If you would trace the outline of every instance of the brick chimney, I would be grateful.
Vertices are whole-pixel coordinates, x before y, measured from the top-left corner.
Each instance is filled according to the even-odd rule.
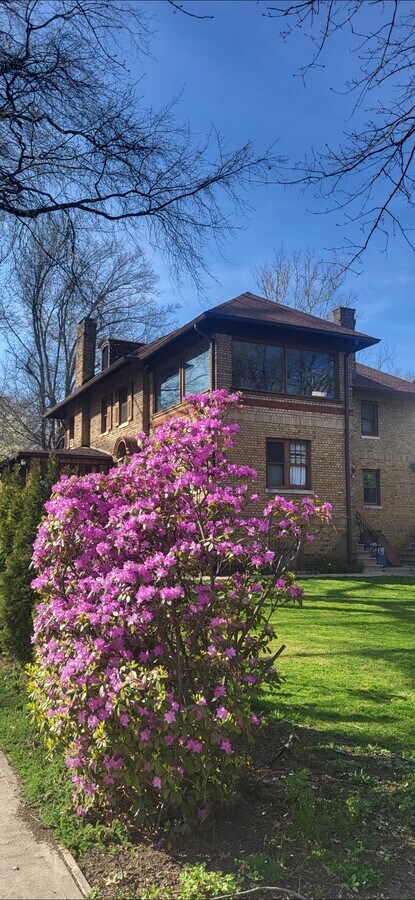
[[[355,331],[356,323],[356,310],[352,308],[340,306],[332,310],[332,314],[333,322],[336,324]]]
[[[91,318],[85,318],[79,323],[77,328],[76,349],[75,372],[75,388],[80,386],[93,377],[95,370],[96,330],[96,321]]]

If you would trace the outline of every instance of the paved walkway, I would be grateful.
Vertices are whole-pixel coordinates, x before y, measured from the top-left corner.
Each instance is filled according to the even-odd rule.
[[[0,900],[58,900],[82,900],[83,894],[60,853],[53,845],[43,840],[38,840],[25,820],[19,813],[21,806],[17,778],[3,754],[0,750]],[[81,884],[83,876],[79,872]],[[71,858],[68,863],[70,867]]]

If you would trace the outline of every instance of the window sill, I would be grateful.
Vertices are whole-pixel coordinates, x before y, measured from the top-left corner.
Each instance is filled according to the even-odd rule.
[[[186,395],[184,395],[183,398],[176,403],[172,405],[159,410],[155,408],[152,414],[152,418],[154,418],[168,414],[173,414],[177,411],[179,411],[189,405],[188,404],[186,399]],[[208,395],[212,393],[213,388],[209,388],[205,390],[198,393]]]
[[[279,494],[297,494],[305,496],[306,495],[313,495],[314,491],[309,488],[302,489],[284,488],[279,488],[265,488],[265,493],[270,493],[274,495]]]
[[[282,399],[300,401],[311,401],[315,403],[322,403],[339,404],[343,401],[340,395],[329,397],[318,396],[311,394],[292,394],[287,392],[261,391],[250,388],[241,388],[231,384],[230,391],[248,395],[252,394],[258,397]]]
[[[376,509],[378,510],[383,508],[382,505],[370,504],[363,504],[363,508],[370,509]]]
[[[361,438],[363,439],[376,440],[380,440],[380,436],[378,435],[371,435],[361,434]]]
[[[127,420],[129,421],[121,423],[117,426],[117,429],[121,429],[126,427],[132,424],[132,420]]]

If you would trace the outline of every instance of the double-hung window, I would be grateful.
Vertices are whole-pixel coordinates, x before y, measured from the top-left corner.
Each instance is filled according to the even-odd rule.
[[[379,432],[378,427],[378,404],[375,402],[371,402],[361,401],[361,434],[364,436],[378,436]]]
[[[308,441],[268,439],[266,447],[266,469],[267,475],[266,480],[267,488],[274,489],[282,488],[298,490],[310,488],[310,445]]]
[[[170,367],[156,373],[156,391],[155,398],[157,411],[161,411],[179,403],[188,395],[204,393],[210,389],[210,353],[208,347],[200,351],[187,354]]]
[[[368,506],[381,506],[380,487],[380,470],[365,469],[363,472],[363,490],[364,504]]]
[[[75,432],[75,420],[74,416],[69,417],[68,438],[68,444],[69,448],[73,448],[74,446]]]
[[[112,426],[111,420],[112,402],[111,396],[109,396],[101,399],[101,434],[108,432]]]

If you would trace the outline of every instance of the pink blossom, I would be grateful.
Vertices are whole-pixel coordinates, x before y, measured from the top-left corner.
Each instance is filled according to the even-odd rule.
[[[121,795],[126,812],[134,813],[138,805],[148,825],[156,824],[153,787],[160,791],[162,778],[154,773],[154,760],[162,760],[175,798],[173,806],[178,819],[201,820],[218,797],[217,754],[221,751],[220,787],[230,788],[239,757],[237,745],[232,749],[233,734],[244,734],[260,721],[250,711],[252,684],[265,685],[273,679],[273,667],[257,663],[270,651],[275,630],[262,619],[263,599],[271,615],[287,597],[299,601],[303,593],[279,561],[290,556],[331,517],[331,506],[309,496],[294,501],[276,495],[256,517],[251,504],[260,502],[251,485],[256,473],[248,466],[232,461],[228,452],[237,433],[238,397],[221,390],[189,399],[180,416],[166,415],[150,436],[140,435],[140,449],[126,466],[84,476],[62,476],[49,501],[34,544],[35,589],[40,593],[34,625],[34,709],[39,721],[45,722],[45,735],[59,745],[74,785],[73,806],[99,814],[116,808]]]
[[[222,685],[217,685],[214,690],[214,697],[217,698],[224,696],[226,696],[226,690],[224,686]]]
[[[203,820],[207,818],[209,814],[208,809],[205,807],[201,808],[199,808],[197,812],[198,816],[201,820]]]
[[[189,739],[186,743],[186,749],[187,749],[195,753],[201,753],[203,750],[203,743],[197,740]]]

